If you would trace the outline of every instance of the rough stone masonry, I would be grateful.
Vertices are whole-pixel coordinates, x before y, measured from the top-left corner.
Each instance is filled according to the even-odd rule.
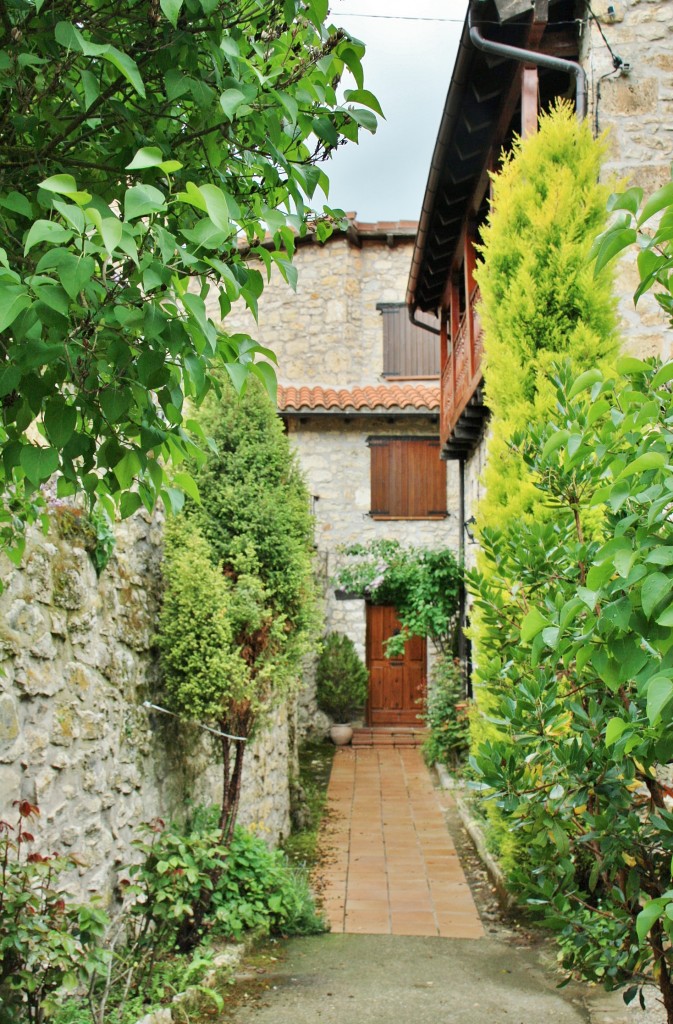
[[[116,881],[116,870],[132,856],[130,843],[140,823],[156,818],[182,818],[189,803],[219,802],[220,774],[216,749],[206,734],[141,706],[154,695],[157,678],[157,657],[152,645],[161,586],[160,571],[162,536],[160,521],[140,514],[119,525],[114,556],[99,578],[70,514],[67,536],[54,525],[48,537],[32,531],[20,570],[3,558],[0,568],[4,590],[0,597],[0,820],[16,821],[15,799],[26,798],[40,806],[41,815],[35,829],[37,851],[75,853],[82,865],[69,880],[81,897],[92,891],[110,898]],[[283,708],[247,752],[240,818],[273,843],[289,832],[289,776],[294,757],[293,712]]]

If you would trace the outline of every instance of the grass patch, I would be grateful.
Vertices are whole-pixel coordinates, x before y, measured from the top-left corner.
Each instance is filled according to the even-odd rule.
[[[327,741],[303,745],[299,752],[299,776],[293,787],[293,831],[284,844],[284,851],[291,863],[309,869],[314,866],[317,860],[317,846],[318,834],[326,803],[327,790],[335,748],[333,744]]]

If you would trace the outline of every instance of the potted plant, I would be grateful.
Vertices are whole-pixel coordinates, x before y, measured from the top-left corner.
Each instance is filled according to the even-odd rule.
[[[335,722],[330,731],[333,742],[338,745],[347,744],[352,737],[351,721],[363,707],[367,697],[369,679],[367,669],[357,654],[353,641],[344,634],[333,632],[326,636],[318,661],[316,675],[318,707]]]

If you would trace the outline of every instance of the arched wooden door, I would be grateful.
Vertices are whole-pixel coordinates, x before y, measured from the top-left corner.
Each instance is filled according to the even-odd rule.
[[[385,655],[384,647],[385,641],[399,630],[400,626],[395,609],[390,606],[367,605],[367,665],[370,676],[370,685],[367,712],[367,723],[371,726],[418,726],[426,685],[426,643],[424,638],[412,637],[407,641],[403,656],[389,659]]]

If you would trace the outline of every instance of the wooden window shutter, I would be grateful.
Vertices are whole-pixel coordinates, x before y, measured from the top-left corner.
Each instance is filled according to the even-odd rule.
[[[423,330],[410,321],[407,308],[405,304],[382,303],[377,306],[382,315],[383,339],[383,376],[388,377],[431,377],[438,376],[440,372],[440,353],[438,340],[436,336]],[[427,321],[432,324],[432,317]]]
[[[440,460],[440,441],[423,438],[369,438],[371,452],[371,515],[405,518],[428,518],[446,514],[446,463]]]
[[[422,487],[423,493],[423,511],[417,514],[432,516],[446,514],[447,509],[446,500],[446,462],[440,459],[440,446],[439,441],[424,441],[419,448],[417,463],[423,479]]]
[[[390,452],[391,442],[378,439],[373,439],[369,441],[371,452],[370,472],[371,502],[370,515],[386,516],[395,514],[390,508],[389,471]]]

